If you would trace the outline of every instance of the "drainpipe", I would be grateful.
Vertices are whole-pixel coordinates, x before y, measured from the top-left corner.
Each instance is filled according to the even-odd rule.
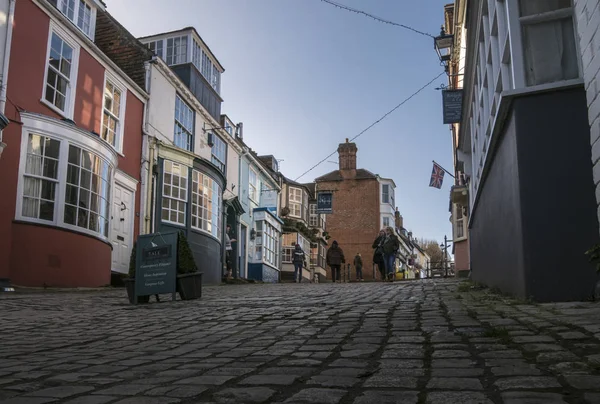
[[[147,234],[147,225],[148,205],[147,205],[149,189],[148,183],[149,177],[150,158],[149,147],[148,117],[148,113],[150,102],[150,98],[146,101],[143,113],[143,125],[142,129],[143,135],[140,174],[141,183],[140,188],[140,215],[139,234]],[[147,61],[144,65],[145,71],[146,92],[149,94],[151,75],[151,66]]]
[[[15,8],[16,0],[9,0],[9,6],[8,17],[6,27],[6,37],[4,55],[4,60],[2,68],[2,80],[0,90],[0,113],[4,115],[7,97],[7,84],[9,65],[14,19]],[[6,144],[2,142],[3,136],[3,131],[0,129],[0,156]]]

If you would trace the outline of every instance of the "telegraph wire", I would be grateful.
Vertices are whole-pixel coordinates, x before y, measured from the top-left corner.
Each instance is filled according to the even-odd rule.
[[[390,21],[374,15],[361,10],[355,9],[345,5],[335,2],[331,0],[320,0],[329,4],[341,9],[359,14],[361,14],[380,22],[391,25],[400,27],[414,32],[427,37],[435,38],[436,37],[428,33],[424,32],[403,24]]]
[[[422,91],[429,86],[440,77],[447,73],[444,71],[432,79],[426,84],[424,85],[389,111],[358,134],[351,139],[350,138],[350,142],[353,141],[369,130],[376,125],[386,118],[391,114]],[[331,157],[337,153],[337,148],[336,150],[317,163],[309,169],[296,178],[294,181],[297,181],[304,176],[326,161]]]

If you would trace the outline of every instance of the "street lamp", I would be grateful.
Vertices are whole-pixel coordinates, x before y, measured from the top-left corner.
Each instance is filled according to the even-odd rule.
[[[440,64],[444,66],[447,73],[449,70],[449,64],[451,57],[451,52],[453,45],[454,39],[454,35],[450,34],[446,34],[444,27],[442,25],[440,35],[434,38],[434,48],[440,60]]]

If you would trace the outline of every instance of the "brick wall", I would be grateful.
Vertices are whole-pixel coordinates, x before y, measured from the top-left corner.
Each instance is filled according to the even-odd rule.
[[[353,179],[349,178],[339,181],[330,181],[318,182],[317,186],[319,190],[333,190],[333,213],[327,216],[327,230],[331,236],[329,246],[336,239],[343,250],[346,258],[346,263],[352,264],[351,273],[351,281],[357,279],[353,264],[354,256],[360,251],[363,261],[363,276],[365,280],[373,278],[373,266],[372,259],[373,253],[372,244],[378,234],[380,217],[379,182],[375,179]],[[327,267],[327,279],[331,281],[331,269]],[[376,279],[380,279],[377,274]]]
[[[600,0],[574,0],[576,20],[580,47],[588,106],[588,116],[590,124],[593,170],[593,176],[596,189],[596,201],[600,204],[600,99],[600,48]],[[600,206],[598,212],[598,218],[600,222]]]

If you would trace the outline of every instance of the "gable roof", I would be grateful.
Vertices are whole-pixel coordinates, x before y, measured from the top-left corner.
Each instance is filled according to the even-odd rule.
[[[341,170],[336,170],[315,179],[315,182],[334,181],[343,181],[344,179],[341,174]],[[377,179],[377,176],[371,172],[365,169],[356,169],[356,173],[355,177],[351,178],[352,179],[362,180],[363,179]]]

